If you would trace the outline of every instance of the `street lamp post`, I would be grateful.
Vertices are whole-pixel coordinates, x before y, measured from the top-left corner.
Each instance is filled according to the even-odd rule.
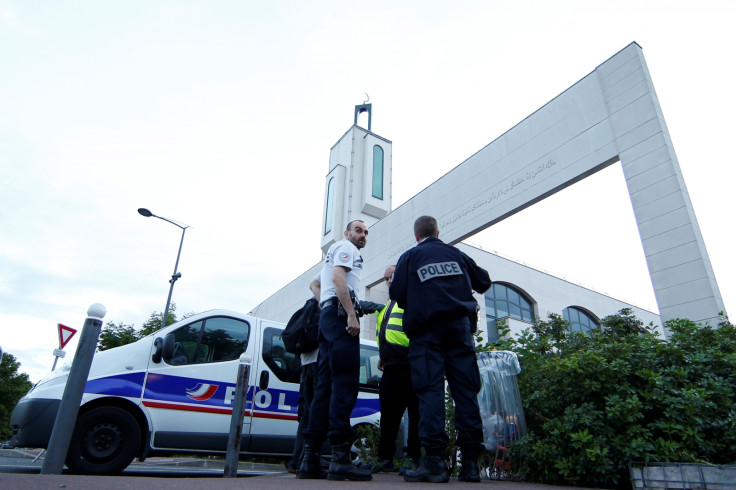
[[[178,252],[174,269],[174,271],[169,281],[170,285],[169,291],[162,322],[161,328],[165,327],[168,316],[174,285],[177,280],[181,277],[181,273],[177,272],[181,252],[186,229],[190,226],[183,226],[171,220],[154,214],[146,208],[139,208],[138,213],[145,217],[155,217],[170,223],[182,229],[182,234]]]

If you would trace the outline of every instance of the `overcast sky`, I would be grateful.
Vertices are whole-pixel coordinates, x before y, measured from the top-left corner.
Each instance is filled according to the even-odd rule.
[[[139,325],[154,311],[163,311],[181,234],[174,225],[136,213],[140,206],[192,227],[186,232],[174,295],[179,314],[221,307],[246,312],[321,259],[319,246],[324,183],[330,148],[353,123],[353,107],[369,97],[373,107],[372,131],[393,141],[393,207],[397,207],[634,41],[642,46],[727,309],[736,313],[731,192],[736,175],[733,153],[736,2],[723,1],[398,1],[118,1],[0,1],[0,344],[36,382],[52,366],[59,322],[80,330],[89,304],[104,303],[108,321]],[[474,237],[469,242],[651,310],[657,309],[619,163]],[[70,359],[80,334],[66,348]]]

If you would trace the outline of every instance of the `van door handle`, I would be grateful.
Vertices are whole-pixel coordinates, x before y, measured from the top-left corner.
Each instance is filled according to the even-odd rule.
[[[264,370],[263,370],[260,375],[259,388],[261,390],[267,390],[269,382],[269,375],[268,371]]]

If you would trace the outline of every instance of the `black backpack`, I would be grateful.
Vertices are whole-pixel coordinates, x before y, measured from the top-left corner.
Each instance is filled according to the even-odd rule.
[[[319,326],[320,308],[316,298],[310,298],[303,307],[296,311],[291,317],[281,335],[286,351],[295,354],[299,354],[312,351],[318,347],[319,343]]]

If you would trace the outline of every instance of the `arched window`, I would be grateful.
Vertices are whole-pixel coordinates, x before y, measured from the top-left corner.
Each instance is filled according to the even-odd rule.
[[[373,161],[372,184],[372,196],[379,199],[383,200],[384,155],[383,149],[380,146],[376,145],[373,148]]]
[[[584,333],[599,328],[600,324],[592,315],[580,308],[574,307],[568,307],[563,310],[563,318],[571,324],[570,329],[571,332],[582,332]]]
[[[490,289],[485,293],[486,319],[488,328],[489,338],[488,340],[493,341],[498,339],[497,321],[508,317],[530,323],[534,321],[534,315],[532,303],[523,293],[512,286],[499,283],[494,283]]]
[[[324,236],[331,232],[332,228],[334,210],[334,206],[335,178],[333,177],[329,180],[327,192],[327,197],[325,211]]]

